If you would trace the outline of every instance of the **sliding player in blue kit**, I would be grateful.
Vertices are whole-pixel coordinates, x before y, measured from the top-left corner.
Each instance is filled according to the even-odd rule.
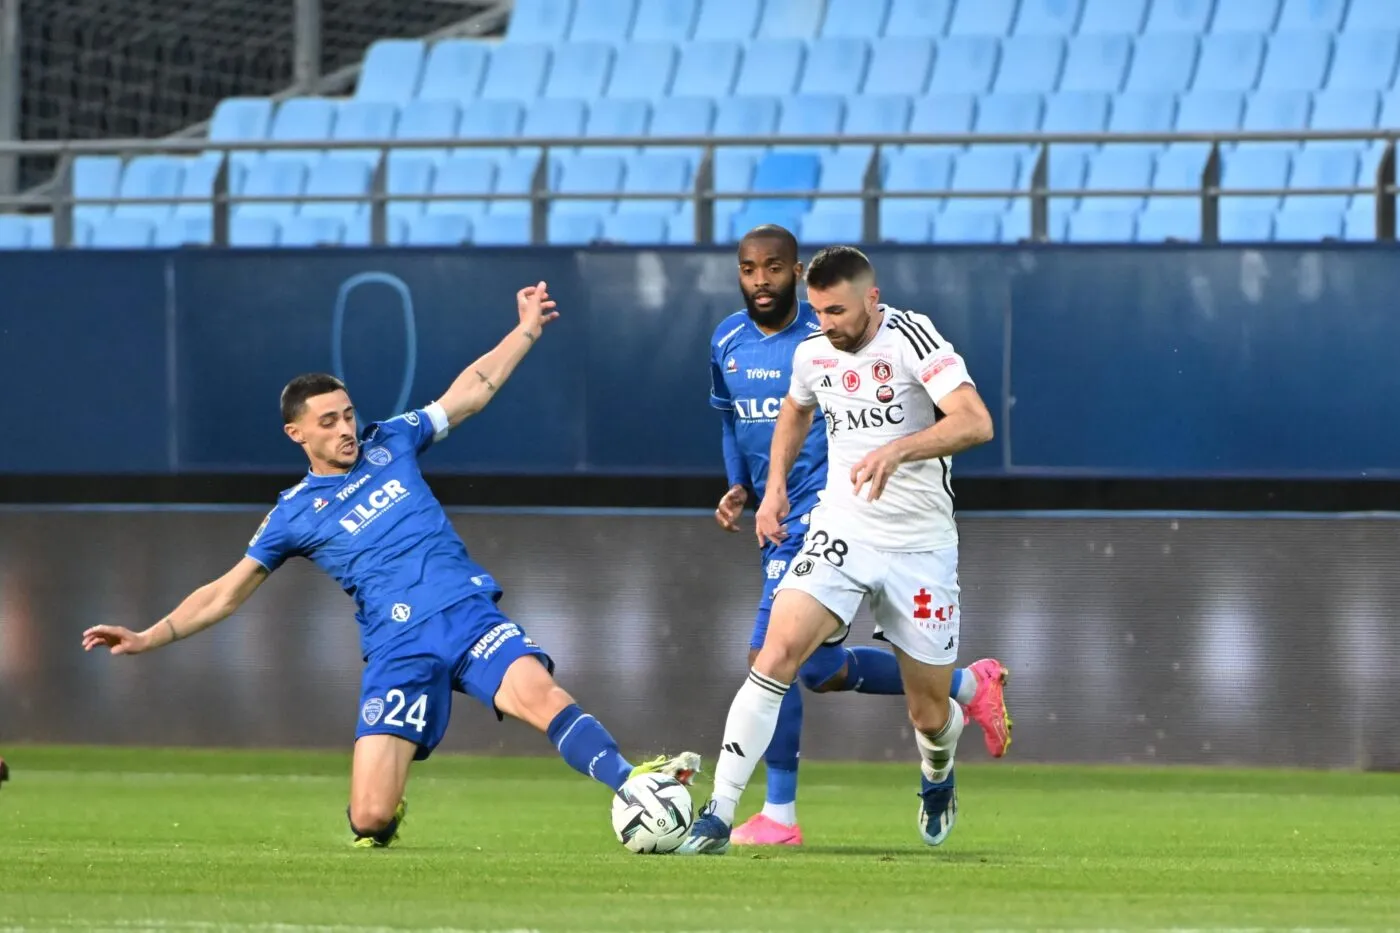
[[[737,520],[747,502],[763,498],[776,418],[789,387],[792,357],[798,344],[821,331],[815,312],[804,302],[797,302],[797,283],[803,274],[796,237],[780,226],[764,225],[747,232],[738,246],[739,280],[747,309],[727,317],[716,330],[711,345],[711,405],[722,411],[724,460],[730,486],[714,516],[726,531],[738,532]],[[796,814],[797,771],[803,715],[801,692],[790,689],[784,696],[774,737],[766,752],[767,794],[764,810],[734,830],[730,841],[737,845],[802,845],[802,836]],[[764,641],[775,590],[789,565],[804,548],[807,518],[825,484],[827,471],[826,420],[816,419],[787,478],[791,508],[786,540],[761,549],[764,582],[750,643],[750,666]],[[815,692],[853,691],[896,696],[904,692],[897,661],[892,652],[876,647],[820,646],[799,672],[802,683]],[[985,658],[954,672],[951,693],[982,729],[989,754],[1000,758],[1010,746],[1012,722],[1003,700],[1007,669],[994,658]]]
[[[285,433],[305,450],[311,467],[303,480],[283,493],[254,535],[243,558],[224,576],[194,591],[172,613],[140,633],[103,624],[84,631],[83,649],[107,646],[112,654],[138,654],[192,635],[233,614],[284,560],[297,555],[314,561],[356,599],[364,668],[347,814],[355,847],[374,848],[393,844],[405,815],[404,792],[411,762],[428,758],[445,734],[454,691],[469,694],[502,717],[510,715],[545,733],[571,767],[616,791],[632,774],[661,771],[689,784],[701,761],[695,753],[659,757],[636,767],[623,758],[614,739],[553,680],[554,662],[496,606],[503,592],[491,575],[473,560],[419,471],[418,455],[488,403],[558,313],[543,281],[516,294],[520,324],[495,348],[467,367],[435,403],[362,428],[342,382],[326,373],[298,376],[283,389],[281,402]]]

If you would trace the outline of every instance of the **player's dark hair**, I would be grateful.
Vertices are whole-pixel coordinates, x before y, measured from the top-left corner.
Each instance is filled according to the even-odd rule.
[[[833,246],[819,250],[808,265],[804,276],[808,289],[826,290],[836,285],[868,276],[873,278],[874,270],[869,260],[859,249],[849,246]]]
[[[740,249],[748,242],[755,240],[766,239],[776,240],[782,243],[790,259],[794,262],[798,260],[799,249],[797,240],[793,233],[778,224],[763,224],[748,231],[741,239],[738,245]]]
[[[335,376],[324,373],[308,373],[297,376],[288,383],[282,391],[280,400],[282,417],[285,424],[291,424],[301,415],[309,398],[344,389],[344,383]]]

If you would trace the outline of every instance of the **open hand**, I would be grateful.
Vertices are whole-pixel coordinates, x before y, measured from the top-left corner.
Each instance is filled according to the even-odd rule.
[[[737,532],[739,528],[737,521],[747,501],[748,493],[743,485],[733,485],[722,498],[715,512],[716,521],[725,530],[731,532]]]
[[[150,648],[148,637],[119,626],[99,625],[86,629],[83,634],[83,649],[90,652],[93,648],[107,647],[112,655],[138,654]]]
[[[870,483],[870,490],[866,501],[874,501],[880,497],[890,477],[903,461],[901,455],[888,444],[871,452],[852,468],[850,477],[854,487],[853,494],[858,497],[866,483]]]
[[[559,313],[555,310],[556,304],[548,295],[546,282],[541,281],[534,285],[525,287],[517,292],[517,304],[521,324],[531,336],[537,336],[544,326],[558,317]]]

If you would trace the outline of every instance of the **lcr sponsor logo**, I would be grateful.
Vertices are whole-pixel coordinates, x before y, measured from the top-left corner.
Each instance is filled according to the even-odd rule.
[[[410,494],[398,480],[390,480],[367,496],[365,501],[357,504],[339,520],[343,528],[353,535],[359,532],[399,501]]]

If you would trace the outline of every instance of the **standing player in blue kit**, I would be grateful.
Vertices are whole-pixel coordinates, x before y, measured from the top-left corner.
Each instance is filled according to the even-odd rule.
[[[803,276],[796,239],[786,228],[765,224],[746,233],[738,247],[739,280],[747,308],[721,321],[711,342],[711,405],[723,413],[723,455],[730,487],[715,512],[716,521],[727,531],[738,532],[737,520],[747,501],[763,499],[775,423],[790,381],[792,356],[798,344],[822,331],[812,307],[797,300],[797,282]],[[802,845],[796,813],[797,770],[803,714],[801,691],[793,689],[784,694],[775,735],[766,752],[767,792],[764,810],[733,831],[731,842],[738,845]],[[761,553],[764,583],[750,642],[750,666],[763,643],[776,588],[794,557],[802,550],[809,515],[827,479],[826,421],[815,420],[787,478],[791,508],[786,540],[764,546]],[[853,691],[896,696],[904,692],[896,657],[878,647],[824,645],[800,668],[800,681],[815,692]],[[952,695],[982,729],[989,754],[1000,758],[1010,746],[1012,722],[1004,702],[1005,667],[996,659],[985,658],[953,673]]]
[[[312,373],[294,378],[281,393],[284,432],[305,451],[311,465],[305,478],[284,492],[252,537],[245,556],[226,574],[194,591],[172,613],[142,632],[101,624],[83,632],[84,650],[105,646],[114,654],[138,654],[190,636],[232,615],[287,558],[299,556],[316,562],[356,600],[364,667],[347,814],[356,847],[373,848],[393,844],[406,811],[403,795],[412,761],[426,759],[445,735],[454,691],[470,695],[503,717],[508,714],[545,733],[569,766],[615,790],[634,774],[660,771],[688,784],[699,767],[700,756],[689,752],[635,766],[623,758],[614,739],[553,680],[553,661],[496,605],[503,592],[491,575],[473,560],[419,471],[418,455],[488,403],[557,314],[543,281],[516,294],[520,324],[495,348],[468,366],[435,403],[362,428],[343,384],[334,376]]]

